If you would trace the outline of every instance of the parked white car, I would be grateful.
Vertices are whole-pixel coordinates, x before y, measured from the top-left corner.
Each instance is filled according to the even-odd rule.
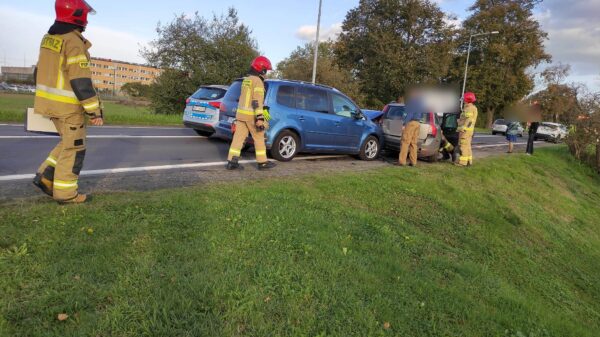
[[[494,135],[499,134],[506,135],[507,130],[509,122],[503,119],[498,119],[493,123],[492,128],[492,134]],[[519,124],[518,135],[519,137],[523,137],[524,132],[524,128],[520,125]]]
[[[557,123],[546,122],[542,122],[538,128],[535,137],[536,140],[544,140],[556,143],[563,141],[567,137],[568,133],[567,127],[561,124]]]

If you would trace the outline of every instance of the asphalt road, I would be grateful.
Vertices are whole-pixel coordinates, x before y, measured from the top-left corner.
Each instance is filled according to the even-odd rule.
[[[226,160],[229,144],[225,141],[197,136],[192,129],[172,127],[108,127],[90,128],[88,133],[87,154],[80,186],[88,185],[95,190],[132,190],[186,186],[200,182],[251,177],[260,178],[262,173],[250,168],[241,173],[224,173],[223,166]],[[0,125],[0,199],[31,196],[33,191],[29,185],[31,177],[48,153],[58,141],[58,137],[39,135],[25,132],[20,125]],[[305,173],[347,169],[351,170],[366,169],[387,163],[383,161],[375,163],[360,162],[349,156],[314,156],[304,155],[289,163],[279,163],[284,169],[276,170],[275,175],[289,175]],[[505,137],[486,134],[477,134],[474,139],[474,149],[476,158],[507,151]],[[254,158],[254,153],[244,153],[243,159],[250,163]],[[520,142],[525,143],[527,138],[521,138]]]

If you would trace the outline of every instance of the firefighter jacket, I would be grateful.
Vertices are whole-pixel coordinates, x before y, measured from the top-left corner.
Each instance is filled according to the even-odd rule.
[[[74,30],[64,34],[46,34],[41,43],[39,59],[36,72],[36,91],[34,107],[36,113],[51,117],[59,118],[78,113],[85,113],[92,118],[101,117],[101,108],[99,99],[91,78],[89,49],[92,44],[85,39],[79,31]]]
[[[263,107],[265,96],[265,87],[263,79],[256,75],[249,75],[243,79],[240,97],[236,115],[236,119],[242,121],[249,121],[253,122],[256,120],[260,119],[264,120]]]
[[[478,111],[475,105],[468,103],[465,108],[460,118],[458,131],[461,132],[465,131],[466,132],[474,132],[475,127],[478,115]]]

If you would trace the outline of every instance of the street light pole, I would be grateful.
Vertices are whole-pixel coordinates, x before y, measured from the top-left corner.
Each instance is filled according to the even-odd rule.
[[[319,46],[320,32],[321,17],[322,9],[322,0],[319,0],[319,5],[318,18],[316,35],[315,46],[313,69],[312,80],[312,84],[316,84],[317,67],[318,59]]]
[[[471,34],[469,40],[468,50],[465,68],[465,71],[463,85],[461,99],[461,111],[464,107],[464,95],[466,91],[466,85],[468,73],[468,68],[472,43],[472,40],[474,37],[492,35],[499,34],[499,32],[497,31],[491,31],[493,32],[475,34]]]

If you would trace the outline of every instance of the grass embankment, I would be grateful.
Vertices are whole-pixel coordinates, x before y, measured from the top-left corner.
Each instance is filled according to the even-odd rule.
[[[149,125],[182,126],[181,115],[164,115],[154,114],[146,107],[129,106],[112,102],[103,102],[104,106],[105,122],[109,125]],[[11,123],[24,123],[25,109],[33,106],[34,95],[18,94],[0,94],[0,122]]]
[[[7,336],[533,336],[598,336],[600,325],[600,180],[591,170],[573,161],[561,147],[538,150],[533,158],[520,155],[482,160],[469,170],[440,164],[414,169],[385,168],[364,173],[304,177],[296,179],[221,184],[180,190],[102,195],[89,205],[62,208],[49,201],[4,206],[0,210],[0,330]],[[61,312],[70,315],[64,322],[56,320]]]

